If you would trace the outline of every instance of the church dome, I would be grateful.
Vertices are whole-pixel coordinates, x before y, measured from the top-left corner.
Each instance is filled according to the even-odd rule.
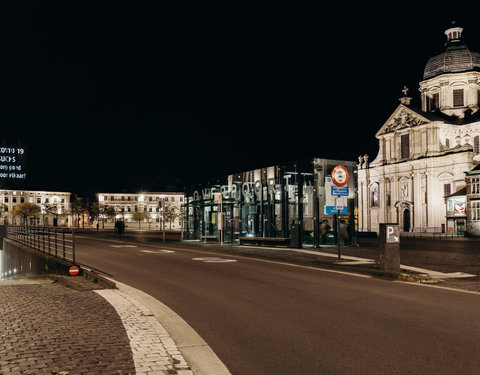
[[[447,40],[445,52],[429,59],[425,67],[423,79],[427,79],[446,73],[455,73],[476,70],[480,70],[480,53],[476,52],[471,52],[461,39],[462,28],[454,26],[445,31],[448,40]]]

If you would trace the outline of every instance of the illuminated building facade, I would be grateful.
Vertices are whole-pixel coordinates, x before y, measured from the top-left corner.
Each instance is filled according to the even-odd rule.
[[[12,215],[11,210],[17,205],[23,203],[31,203],[40,207],[40,212],[37,216],[29,218],[27,224],[32,225],[55,226],[69,226],[70,198],[71,193],[67,192],[34,191],[24,190],[0,190],[0,200],[2,211],[1,218],[4,224],[17,225],[23,224],[23,218]]]
[[[210,237],[220,241],[219,227],[223,226],[223,242],[233,243],[242,238],[285,239],[293,246],[311,245],[316,246],[320,244],[319,224],[324,220],[328,221],[331,229],[328,235],[328,244],[335,243],[332,235],[335,223],[333,214],[327,214],[325,210],[326,200],[325,182],[336,164],[346,166],[350,176],[348,183],[349,194],[345,199],[345,210],[341,217],[348,223],[353,237],[355,217],[355,176],[356,163],[352,161],[333,160],[316,158],[272,166],[228,175],[203,184],[187,187],[185,192],[183,240],[200,240]]]
[[[466,230],[468,235],[474,237],[480,237],[480,164],[474,168],[470,171],[466,171],[466,203],[465,203],[467,219],[467,226]]]
[[[162,224],[165,222],[166,229],[180,230],[182,221],[181,216],[182,212],[181,207],[184,201],[184,194],[176,192],[143,192],[141,193],[98,193],[97,198],[100,205],[112,207],[115,213],[114,217],[103,217],[99,218],[111,228],[114,224],[115,220],[122,219],[131,228],[150,229],[161,229]],[[143,217],[139,222],[135,216],[135,213],[143,213]]]
[[[465,172],[469,171],[480,162],[480,148],[479,144],[480,128],[480,53],[470,51],[462,40],[462,28],[454,25],[445,31],[447,38],[445,52],[429,59],[425,67],[423,79],[420,83],[421,109],[414,108],[410,104],[411,98],[407,96],[408,89],[404,87],[404,97],[400,98],[400,104],[376,134],[379,144],[378,156],[370,163],[367,155],[359,157],[358,171],[359,231],[378,231],[380,223],[391,222],[398,222],[403,231],[434,232],[444,231],[448,225],[446,198],[466,187]]]

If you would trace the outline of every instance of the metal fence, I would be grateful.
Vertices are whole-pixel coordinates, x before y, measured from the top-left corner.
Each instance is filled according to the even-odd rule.
[[[448,232],[444,233],[440,232],[401,232],[401,237],[412,238],[418,238],[439,239],[459,239],[466,238],[464,234],[458,234],[455,232]]]
[[[32,226],[7,226],[6,231],[6,237],[17,242],[50,255],[66,261],[69,261],[75,264],[75,234],[72,228],[67,228]]]

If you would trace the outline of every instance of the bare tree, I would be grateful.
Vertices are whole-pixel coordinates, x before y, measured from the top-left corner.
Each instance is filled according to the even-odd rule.
[[[3,219],[3,224],[5,224],[5,218],[4,218],[7,211],[8,211],[8,206],[3,203],[0,203],[0,217],[2,217]]]
[[[102,220],[102,228],[104,228],[105,220],[108,219],[113,219],[115,216],[115,209],[112,207],[108,205],[102,204],[95,202],[90,207],[90,214],[93,216],[97,217]]]
[[[14,206],[12,210],[10,211],[13,215],[22,217],[23,219],[23,224],[27,226],[27,220],[29,217],[36,216],[41,212],[41,208],[37,205],[32,203],[25,202],[27,203],[22,203]]]
[[[164,220],[168,220],[170,225],[170,231],[172,228],[172,223],[176,218],[180,216],[179,210],[174,206],[173,205],[169,205],[165,207],[164,208]]]
[[[87,206],[82,197],[80,197],[77,195],[75,195],[71,205],[71,210],[72,218],[75,218],[76,215],[77,228],[80,224],[80,217],[85,215],[84,214],[88,212]]]
[[[139,227],[140,230],[141,228],[141,221],[147,220],[150,218],[150,214],[147,212],[134,212],[132,215],[132,219],[136,221],[138,221]]]

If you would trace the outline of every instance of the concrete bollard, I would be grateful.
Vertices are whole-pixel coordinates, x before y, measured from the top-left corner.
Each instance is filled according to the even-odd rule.
[[[379,262],[381,270],[394,274],[399,274],[400,270],[400,238],[399,227],[397,223],[380,223],[379,244]]]

